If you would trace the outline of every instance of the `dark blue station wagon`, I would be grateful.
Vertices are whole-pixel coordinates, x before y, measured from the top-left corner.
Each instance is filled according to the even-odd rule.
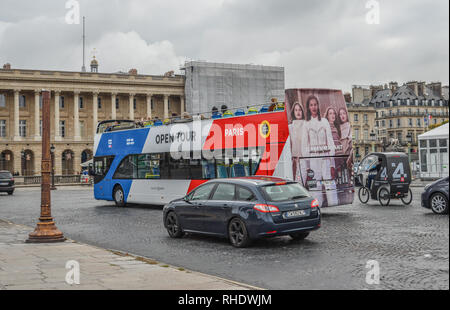
[[[186,233],[197,233],[213,235],[228,238],[234,247],[247,247],[254,239],[269,237],[288,235],[295,239],[302,240],[306,238],[310,232],[319,228],[321,224],[321,218],[319,202],[315,199],[298,183],[272,177],[244,177],[229,179],[211,180],[195,189],[182,199],[174,200],[164,207],[163,214],[164,224],[171,238],[180,238]]]

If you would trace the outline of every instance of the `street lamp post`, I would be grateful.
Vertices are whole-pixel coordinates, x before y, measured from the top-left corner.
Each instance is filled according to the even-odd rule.
[[[51,157],[51,163],[52,167],[51,171],[52,177],[51,186],[51,190],[55,190],[57,189],[55,185],[55,162],[54,164],[55,148],[53,144],[52,144],[50,149]]]
[[[21,153],[21,175],[24,176],[25,176],[25,166],[24,168],[25,164],[24,166],[25,158],[25,153],[24,149],[22,149],[20,155]]]
[[[51,203],[50,180],[51,170],[50,137],[50,92],[43,89],[42,94],[43,101],[42,106],[42,151],[41,172],[42,176],[41,185],[41,204],[39,221],[34,231],[29,234],[29,238],[25,242],[32,243],[38,243],[61,242],[66,240],[62,232],[58,230],[51,215]]]
[[[408,150],[408,158],[410,166],[411,166],[411,152],[412,136],[410,132],[409,132],[406,137]]]
[[[370,139],[372,147],[372,152],[375,153],[375,149],[376,135],[374,131],[372,130],[370,134]]]

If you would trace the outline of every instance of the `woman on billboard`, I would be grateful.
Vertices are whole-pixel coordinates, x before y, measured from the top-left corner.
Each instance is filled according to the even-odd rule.
[[[338,118],[338,115],[336,109],[332,107],[329,107],[326,111],[325,116],[327,119],[329,123],[332,133],[334,143],[336,148],[335,151],[335,155],[342,155],[344,154],[344,150],[341,141],[342,134],[341,133],[341,127],[340,118]]]
[[[343,147],[344,154],[348,155],[351,154],[352,148],[352,138],[351,127],[346,109],[342,108],[339,111],[340,128],[341,134],[341,140],[340,140]]]
[[[336,189],[336,184],[333,180],[335,179],[335,170],[334,161],[329,157],[335,155],[336,149],[330,125],[326,118],[321,117],[320,106],[319,100],[316,96],[312,95],[307,98],[306,105],[306,121],[303,126],[302,137],[302,155],[309,158],[320,157],[322,158],[310,159],[309,164],[310,168],[308,172],[316,182],[317,186],[324,186],[326,190],[326,196],[328,205],[334,205],[338,204],[338,199]],[[322,205],[324,197],[323,196],[320,202]]]
[[[298,182],[304,183],[306,172],[306,167],[300,167],[299,160],[302,156],[302,134],[305,121],[305,116],[303,108],[297,100],[293,105],[291,111],[292,123],[288,126],[291,134],[291,148],[292,156],[293,170],[295,173],[297,183]]]

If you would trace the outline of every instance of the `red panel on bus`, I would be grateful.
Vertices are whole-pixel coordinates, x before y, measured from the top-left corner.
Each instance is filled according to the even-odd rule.
[[[239,148],[263,147],[270,143],[285,143],[289,135],[289,131],[286,113],[282,111],[280,112],[266,113],[247,116],[229,118],[225,118],[214,120],[207,138],[203,147],[204,150],[213,150]]]

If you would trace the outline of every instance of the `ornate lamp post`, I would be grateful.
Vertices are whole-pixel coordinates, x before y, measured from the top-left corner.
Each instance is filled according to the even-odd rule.
[[[55,148],[53,144],[52,144],[50,149],[51,157],[51,163],[52,167],[51,171],[52,177],[51,186],[51,190],[55,190],[57,189],[55,185],[55,160],[54,162],[55,154]]]
[[[66,240],[62,232],[58,230],[51,215],[51,203],[50,180],[51,170],[50,137],[50,92],[43,89],[42,94],[43,101],[42,108],[42,160],[41,165],[42,169],[41,194],[41,207],[39,221],[34,231],[29,234],[29,238],[25,242],[32,243],[38,243],[61,242]]]

